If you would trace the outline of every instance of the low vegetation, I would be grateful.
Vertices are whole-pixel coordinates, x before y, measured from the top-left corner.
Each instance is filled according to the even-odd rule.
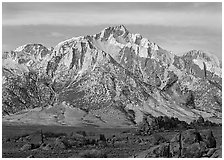
[[[20,157],[51,158],[55,157],[92,158],[110,158],[114,157],[125,158],[135,156],[135,155],[151,148],[157,150],[161,150],[161,154],[169,149],[169,145],[171,141],[175,136],[178,138],[177,134],[184,136],[183,132],[192,128],[197,128],[196,131],[200,133],[201,137],[206,145],[207,148],[211,148],[211,151],[220,151],[216,149],[221,145],[221,129],[220,125],[204,120],[203,117],[199,117],[199,119],[188,124],[173,117],[158,117],[150,120],[147,116],[139,126],[137,130],[133,128],[125,129],[88,128],[80,128],[56,126],[49,127],[39,126],[35,131],[34,126],[21,127],[7,126],[3,131],[3,157]],[[204,128],[208,128],[206,125],[210,126],[211,131],[203,132]],[[206,157],[214,154],[207,153]],[[199,145],[194,143],[191,145]],[[18,132],[14,131],[18,130]]]
[[[79,157],[84,158],[107,158],[107,154],[100,150],[93,149],[91,150],[86,150],[82,152],[79,153]]]
[[[157,132],[167,130],[165,131],[182,130],[191,129],[195,128],[206,127],[214,127],[221,126],[221,124],[217,124],[212,122],[208,120],[205,121],[203,117],[201,116],[196,120],[195,120],[189,124],[184,121],[180,121],[178,118],[172,117],[171,118],[166,116],[160,116],[158,117],[150,118],[151,122],[149,122],[148,117],[145,117],[142,122],[138,127],[137,132],[136,134],[143,135],[149,135],[153,133],[153,132]]]

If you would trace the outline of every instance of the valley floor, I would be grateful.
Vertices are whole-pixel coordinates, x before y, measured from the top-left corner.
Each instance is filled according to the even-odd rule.
[[[39,158],[74,157],[82,157],[87,152],[91,150],[99,151],[97,154],[107,155],[105,156],[109,158],[116,157],[124,158],[132,157],[138,153],[148,149],[157,144],[161,141],[160,135],[166,139],[169,140],[179,131],[167,131],[156,133],[148,136],[134,135],[136,128],[100,128],[92,126],[80,127],[56,126],[44,126],[38,125],[34,126],[24,125],[15,125],[3,124],[2,131],[2,158],[19,158],[32,157]],[[215,127],[210,129],[212,130],[217,142],[217,146],[221,146],[222,140],[222,127]],[[99,143],[100,136],[104,135],[106,139],[106,143]],[[47,147],[41,144],[41,135],[44,135],[44,143],[52,147]],[[63,144],[66,140],[67,143],[72,144],[71,146],[62,145],[61,140],[64,136]],[[27,144],[33,144],[33,148],[25,147],[23,146],[30,146]],[[201,130],[206,129],[202,128]]]

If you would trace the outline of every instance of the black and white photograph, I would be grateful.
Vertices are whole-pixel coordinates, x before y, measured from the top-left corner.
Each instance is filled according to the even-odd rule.
[[[2,41],[1,45],[2,53],[1,65],[2,131],[2,158],[222,158],[222,1],[206,2],[184,2],[128,1],[50,1],[46,2],[30,1],[20,2],[2,1]]]

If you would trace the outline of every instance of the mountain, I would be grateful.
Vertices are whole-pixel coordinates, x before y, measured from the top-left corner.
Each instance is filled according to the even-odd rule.
[[[178,56],[164,49],[138,34],[132,34],[122,25],[119,26],[109,27],[94,35],[75,37],[64,41],[55,46],[54,50],[50,50],[40,44],[29,44],[19,47],[3,60],[3,121],[14,121],[24,123],[38,123],[45,124],[47,120],[50,124],[63,124],[68,125],[89,124],[101,126],[131,126],[141,122],[145,115],[149,115],[152,117],[163,116],[176,117],[187,122],[191,122],[201,116],[211,121],[221,123],[222,115],[222,71],[220,61],[214,56],[202,51],[192,50],[181,56]]]

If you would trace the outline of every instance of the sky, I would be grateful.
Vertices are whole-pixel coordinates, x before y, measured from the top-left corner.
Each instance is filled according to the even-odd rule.
[[[78,36],[92,35],[98,33],[108,26],[125,25],[128,30],[132,33],[139,33],[144,37],[155,43],[161,47],[178,55],[185,53],[193,49],[202,50],[214,54],[220,58],[222,57],[222,4],[219,2],[214,3],[210,2],[204,3],[201,2],[197,3],[178,2],[180,3],[160,2],[143,2],[139,3],[135,2],[110,3],[96,2],[72,2],[39,2],[28,2],[24,3],[20,2],[15,3],[9,2],[2,2],[2,47],[3,51],[8,51],[13,50],[19,46],[28,43],[40,43],[48,47],[53,47],[63,40]]]

